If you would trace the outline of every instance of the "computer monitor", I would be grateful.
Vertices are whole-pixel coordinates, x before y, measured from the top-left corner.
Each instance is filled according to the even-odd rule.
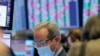
[[[93,16],[98,15],[99,11],[98,13],[99,7],[99,3],[98,5],[99,0],[83,0],[83,27],[85,25],[89,18]]]
[[[34,49],[33,44],[33,40],[25,40],[26,53],[25,56],[34,56]]]
[[[16,56],[34,56],[34,48],[32,42],[33,44],[33,40],[12,40],[11,45],[11,47],[14,52]]]
[[[25,41],[23,40],[12,40],[11,45],[11,47],[13,51],[16,56],[24,56],[25,54]]]
[[[14,0],[0,0],[0,27],[9,28],[13,27],[12,26],[12,22],[13,14],[13,7],[14,3],[13,5],[14,1],[13,3]]]
[[[60,26],[58,27],[62,29],[65,28],[63,29],[70,28],[78,28],[79,26],[79,13],[78,0],[27,0],[28,5],[27,3],[28,8],[27,6],[28,10],[28,17],[29,29],[33,29],[35,25],[39,24],[41,22],[54,22],[58,24],[56,25]]]

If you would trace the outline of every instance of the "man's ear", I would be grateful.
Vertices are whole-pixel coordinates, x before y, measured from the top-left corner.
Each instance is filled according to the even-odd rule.
[[[55,37],[55,42],[60,42],[60,37],[58,36]]]

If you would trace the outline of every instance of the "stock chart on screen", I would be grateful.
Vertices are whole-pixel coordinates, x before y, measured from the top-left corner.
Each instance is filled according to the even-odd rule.
[[[33,27],[41,22],[53,22],[57,23],[57,25],[61,28],[75,28],[79,27],[79,12],[78,8],[79,10],[78,4],[78,0],[28,0],[28,15],[29,27],[30,29],[35,28]]]
[[[83,24],[84,26],[87,21],[89,17],[97,15],[98,13],[99,3],[98,5],[99,0],[84,0],[83,5]]]

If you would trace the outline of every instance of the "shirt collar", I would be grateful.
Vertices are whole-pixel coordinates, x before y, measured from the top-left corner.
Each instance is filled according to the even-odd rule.
[[[56,54],[54,55],[57,56],[58,56],[63,49],[61,46],[60,48]]]

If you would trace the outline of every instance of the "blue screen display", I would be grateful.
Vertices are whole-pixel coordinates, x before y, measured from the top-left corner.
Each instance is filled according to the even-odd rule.
[[[35,25],[39,24],[41,22],[55,22],[59,27],[60,28],[78,28],[79,26],[79,12],[78,8],[79,10],[78,4],[78,0],[28,0],[28,14],[29,28],[32,29],[33,29]]]
[[[11,47],[13,50],[16,56],[34,56],[34,48],[32,42],[33,44],[33,40],[12,40],[11,44],[12,46]]]
[[[9,27],[10,21],[10,16],[11,4],[11,0],[0,0],[0,27]]]

